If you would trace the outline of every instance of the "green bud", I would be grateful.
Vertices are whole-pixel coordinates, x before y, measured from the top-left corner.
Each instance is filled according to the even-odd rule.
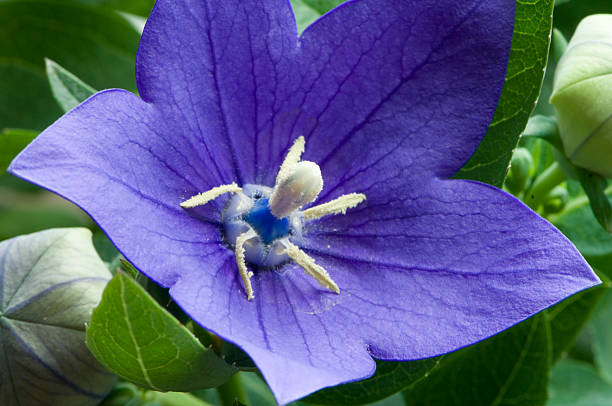
[[[566,188],[562,186],[557,186],[552,189],[547,198],[543,206],[545,213],[556,213],[561,211],[565,206],[569,200],[569,194]]]
[[[508,189],[511,193],[516,194],[524,190],[531,175],[533,164],[533,160],[530,151],[522,147],[516,149],[512,157],[510,168],[505,184]]]
[[[550,101],[556,112],[559,130],[566,156],[574,164],[607,177],[612,177],[612,14],[590,15],[581,21],[569,43],[568,47],[557,67]]]

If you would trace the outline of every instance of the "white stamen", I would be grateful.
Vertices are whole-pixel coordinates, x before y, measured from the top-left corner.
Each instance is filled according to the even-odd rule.
[[[303,153],[305,149],[305,140],[303,136],[299,136],[289,150],[281,166],[277,175],[275,186],[279,185],[283,179],[287,177],[287,174],[291,167],[292,167],[299,162]]]
[[[306,220],[318,219],[327,215],[346,214],[347,209],[354,208],[362,202],[366,200],[366,195],[359,193],[352,193],[343,195],[329,202],[309,208],[303,212],[304,218]]]
[[[238,193],[242,190],[236,183],[227,184],[215,187],[207,191],[194,196],[187,200],[181,203],[180,206],[184,208],[191,208],[199,206],[204,205],[220,196],[221,195],[227,193]]]
[[[323,182],[319,166],[315,163],[308,161],[300,161],[289,169],[285,178],[282,179],[280,183],[276,185],[271,195],[269,202],[272,214],[278,218],[283,218],[289,216],[290,214],[304,205],[315,200],[323,187]]]
[[[244,243],[250,239],[257,237],[256,233],[252,229],[246,232],[239,235],[236,240],[235,247],[235,257],[239,272],[241,277],[247,294],[247,298],[249,301],[254,298],[252,285],[250,279],[253,275],[253,272],[249,271],[246,266]]]
[[[341,196],[327,203],[318,205],[301,212],[296,212],[304,205],[315,201],[324,186],[320,168],[316,163],[308,161],[300,161],[305,149],[305,139],[300,135],[289,150],[278,172],[274,188],[245,184],[244,190],[235,183],[220,185],[190,198],[179,205],[184,208],[191,208],[204,205],[224,194],[229,193],[238,194],[230,199],[223,213],[223,218],[226,240],[234,245],[234,253],[237,266],[248,300],[255,298],[251,281],[253,274],[247,267],[247,256],[249,262],[261,266],[279,266],[291,259],[324,288],[339,294],[339,288],[325,269],[316,263],[314,259],[290,241],[288,235],[277,238],[267,244],[262,242],[258,233],[247,220],[247,216],[258,198],[269,198],[269,208],[271,213],[279,219],[289,218],[291,225],[291,235],[300,237],[303,221],[317,219],[328,215],[345,214],[347,210],[355,207],[367,199],[362,193],[352,193]]]
[[[323,268],[315,263],[315,260],[309,256],[295,245],[288,241],[284,243],[286,246],[285,253],[308,274],[317,280],[317,281],[321,286],[339,294],[339,289],[336,283],[331,278],[327,271]]]

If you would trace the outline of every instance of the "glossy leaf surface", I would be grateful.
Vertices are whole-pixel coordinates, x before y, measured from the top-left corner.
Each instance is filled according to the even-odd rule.
[[[237,370],[222,360],[210,349],[205,349],[195,336],[184,327],[171,315],[154,301],[139,284],[124,273],[118,272],[105,290],[100,304],[93,312],[90,326],[87,330],[87,345],[100,361],[118,375],[143,387],[160,391],[187,391],[218,386],[227,380]]]
[[[75,107],[82,102],[95,93],[95,89],[85,83],[77,77],[50,59],[45,59],[46,71],[53,95],[65,113]]]
[[[553,0],[541,0],[533,1],[517,0],[516,18],[509,63],[506,79],[494,117],[485,136],[475,153],[459,172],[456,177],[478,180],[499,187],[503,184],[512,153],[534,107],[540,92],[549,48],[553,4]]]

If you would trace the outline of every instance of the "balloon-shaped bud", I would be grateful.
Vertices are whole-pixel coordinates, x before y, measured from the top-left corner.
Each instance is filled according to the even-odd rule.
[[[560,134],[566,155],[572,163],[607,177],[612,177],[612,14],[590,15],[581,21],[556,69],[552,94],[550,100],[556,112]]]

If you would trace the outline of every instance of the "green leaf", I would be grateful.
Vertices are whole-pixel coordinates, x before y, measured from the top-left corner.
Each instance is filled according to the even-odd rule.
[[[555,118],[541,115],[535,115],[530,118],[522,135],[524,137],[534,137],[545,140],[560,151],[563,151],[562,141],[561,140]]]
[[[65,406],[84,406],[98,404],[114,384],[115,377],[103,368],[85,346],[85,326],[93,309],[99,301],[110,274],[96,253],[91,242],[91,233],[87,228],[49,230],[0,242],[0,404],[13,405],[55,404]]]
[[[148,284],[149,279],[145,277],[128,261],[123,258],[119,258],[119,262],[123,271],[127,272],[128,275],[133,279],[139,282],[143,288],[145,288],[146,291],[146,285],[144,285]],[[138,279],[140,278],[144,279],[145,283],[141,283]]]
[[[302,0],[306,5],[315,10],[321,15],[327,12],[333,8],[341,4],[347,0]]]
[[[103,261],[109,264],[116,260],[119,261],[120,254],[116,248],[112,243],[108,237],[100,230],[95,231],[92,238],[94,246],[99,255]]]
[[[302,33],[306,27],[307,27],[318,18],[322,15],[319,12],[308,5],[306,3],[304,0],[291,0],[291,2],[295,16],[298,30],[298,33]]]
[[[602,377],[612,384],[612,290],[608,289],[596,311],[591,323],[593,334],[593,350],[595,362],[601,373]]]
[[[249,401],[249,405],[275,405],[275,400],[273,395],[266,383],[255,373],[244,372],[240,372],[240,379]]]
[[[534,107],[541,88],[548,53],[552,20],[553,0],[537,0],[533,1],[517,0],[516,18],[506,79],[494,117],[484,138],[474,154],[456,176],[460,178],[478,180],[498,187],[502,186],[513,151]]]
[[[553,368],[550,385],[550,399],[546,406],[612,406],[612,386],[601,378],[592,366],[588,364],[567,359],[561,361]]]
[[[313,394],[304,399],[305,402],[316,404],[335,405],[356,405],[370,403],[387,397],[398,391],[402,390],[417,382],[424,377],[437,366],[440,358],[431,358],[426,360],[407,362],[391,362],[377,361],[376,373],[370,378],[360,381],[324,389]]]
[[[45,59],[46,67],[46,71],[50,86],[54,97],[64,112],[71,110],[96,92],[93,88],[82,81],[77,77],[50,59]]]
[[[404,398],[401,392],[395,394],[394,395],[374,403],[369,404],[369,406],[405,406]]]
[[[174,301],[169,294],[169,289],[161,286],[136,269],[131,263],[120,256],[117,260],[117,267],[124,271],[142,287],[146,292],[153,299],[180,322],[184,324],[191,320]],[[227,362],[234,364],[232,360],[225,359]],[[112,263],[108,265],[114,266],[114,264]],[[221,356],[226,356],[222,352]],[[116,273],[117,268],[113,269]]]
[[[594,215],[599,223],[608,233],[612,233],[612,205],[606,194],[606,189],[608,185],[608,182],[606,178],[600,175],[582,168],[574,167],[579,181],[589,199],[589,202]]]
[[[570,297],[547,310],[551,329],[552,361],[558,360],[563,353],[574,341],[590,317],[603,295],[608,291],[608,287],[602,284],[578,293]]]
[[[404,392],[406,406],[425,406],[456,405],[485,406],[520,405],[539,406],[545,403],[547,396],[546,390],[551,359],[549,350],[550,338],[549,324],[545,315],[539,314],[489,339],[445,356],[428,377]]]
[[[19,129],[6,129],[0,133],[0,174],[5,172],[8,166],[15,156],[29,144],[38,134],[36,131]]]
[[[93,312],[90,325],[87,330],[87,345],[100,362],[121,377],[143,387],[159,391],[187,391],[218,386],[227,380],[237,369],[227,364],[210,349],[205,349],[192,333],[183,326],[147,294],[141,286],[122,272],[118,272],[105,289],[100,304]]]
[[[136,91],[136,86],[134,74],[135,57],[140,34],[126,19],[114,11],[82,5],[72,2],[61,2],[53,0],[0,0],[0,87],[0,128],[30,128],[41,131],[57,119],[62,113],[51,93],[45,73],[44,58],[52,59],[96,89],[118,87]]]

